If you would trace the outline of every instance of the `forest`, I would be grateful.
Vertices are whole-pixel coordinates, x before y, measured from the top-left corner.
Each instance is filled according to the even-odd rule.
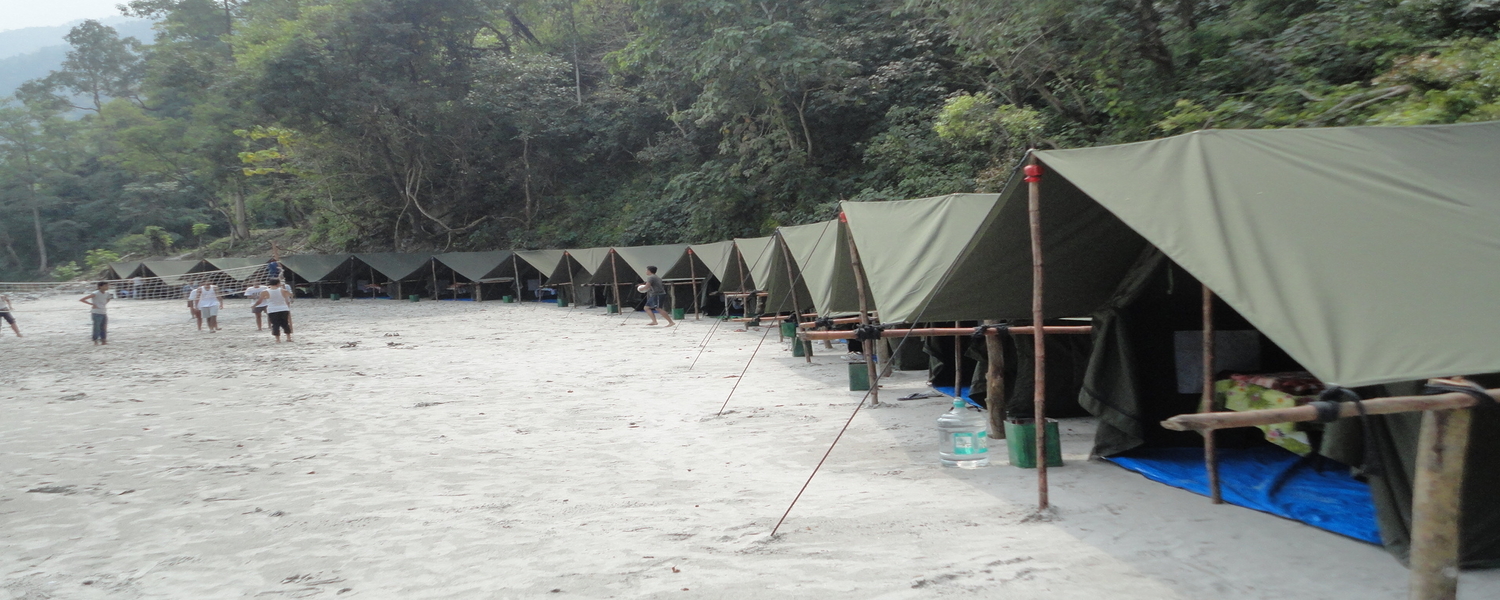
[[[1433,124],[1500,119],[1500,0],[130,0],[121,11],[156,21],[154,39],[127,38],[92,20],[72,29],[64,65],[0,103],[0,281],[90,276],[111,257],[264,253],[271,238],[293,251],[404,251],[567,247],[713,241],[831,217],[839,200],[888,200],[997,189],[1029,147],[1064,148],[1137,141],[1201,129]]]

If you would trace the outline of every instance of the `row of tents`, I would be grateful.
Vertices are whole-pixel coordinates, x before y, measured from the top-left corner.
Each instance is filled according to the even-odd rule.
[[[1197,411],[1204,289],[1212,292],[1215,373],[1302,371],[1370,397],[1405,393],[1426,378],[1464,375],[1491,385],[1500,369],[1500,323],[1491,312],[1500,293],[1500,169],[1500,122],[1442,126],[1273,130],[1210,130],[1136,144],[1031,153],[1041,184],[1029,186],[1020,166],[1002,192],[886,202],[843,202],[838,219],[777,229],[772,235],[702,244],[429,254],[390,253],[283,257],[284,270],[317,293],[357,293],[361,282],[440,294],[461,287],[476,300],[503,294],[534,300],[551,290],[562,304],[625,304],[651,264],[674,289],[673,305],[713,310],[743,304],[746,314],[877,315],[881,325],[1033,323],[1033,225],[1045,263],[1043,324],[1092,323],[1090,336],[1047,336],[1047,414],[1084,411],[1099,418],[1094,454],[1119,457],[1144,448],[1202,445],[1200,436],[1162,429],[1162,419]],[[1317,444],[1323,453],[1353,466],[1370,487],[1381,543],[1404,558],[1411,535],[1413,474],[1420,415],[1411,413],[1329,424]],[[1463,492],[1462,565],[1500,567],[1500,471],[1487,466],[1500,455],[1500,411],[1476,411]],[[986,344],[956,338],[928,340],[928,366],[946,370],[954,387],[982,397]],[[1004,398],[978,399],[995,411],[1022,417],[1032,409],[1031,349],[1007,338]],[[113,266],[115,276],[180,276],[204,267],[151,261]],[[1039,221],[1030,218],[1028,192],[1038,193]],[[1365,463],[1377,454],[1387,462],[1383,471]],[[207,269],[239,263],[210,258]]]

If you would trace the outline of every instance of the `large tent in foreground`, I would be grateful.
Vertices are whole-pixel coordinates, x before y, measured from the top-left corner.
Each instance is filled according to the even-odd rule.
[[[1035,152],[1042,171],[1039,187],[1047,317],[1094,315],[1095,357],[1084,380],[1082,403],[1101,418],[1099,445],[1113,448],[1157,425],[1138,381],[1147,365],[1132,356],[1150,349],[1136,344],[1132,317],[1118,298],[1150,278],[1149,255],[1157,251],[1197,281],[1166,281],[1165,286],[1202,284],[1274,346],[1325,383],[1364,387],[1365,394],[1386,395],[1408,391],[1407,382],[1436,377],[1500,372],[1500,352],[1493,350],[1500,324],[1482,316],[1500,295],[1500,279],[1490,275],[1500,261],[1500,182],[1493,158],[1500,154],[1500,122],[1427,127],[1205,131],[1149,142],[1097,148]],[[1027,318],[1030,283],[1025,184],[1014,176],[984,225],[923,309],[932,318]],[[1366,470],[1385,546],[1404,556],[1410,535],[1418,414],[1372,417],[1370,428],[1362,431],[1357,420],[1331,423],[1323,440],[1324,452]],[[1500,472],[1484,466],[1500,456],[1500,415],[1475,410],[1464,484],[1462,555],[1466,566],[1500,566],[1500,515],[1491,498],[1500,491]],[[1383,473],[1370,470],[1370,456],[1385,456]],[[1370,453],[1348,451],[1350,445],[1368,448]]]

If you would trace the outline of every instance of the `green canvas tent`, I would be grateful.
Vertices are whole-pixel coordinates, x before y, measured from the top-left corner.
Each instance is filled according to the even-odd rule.
[[[1500,354],[1490,346],[1499,326],[1482,317],[1500,290],[1500,280],[1486,275],[1500,257],[1500,201],[1493,158],[1500,154],[1500,122],[1441,126],[1260,130],[1209,130],[1138,144],[1034,153],[1043,168],[1040,194],[1049,316],[1095,310],[1095,356],[1085,377],[1082,403],[1101,417],[1100,444],[1120,441],[1124,429],[1157,426],[1141,417],[1155,400],[1134,391],[1142,374],[1132,366],[1129,300],[1151,284],[1166,290],[1200,281],[1232,310],[1318,379],[1346,386],[1372,386],[1365,394],[1410,393],[1410,382],[1438,376],[1500,372]],[[1357,422],[1330,423],[1323,445],[1324,453],[1360,468],[1369,454],[1349,448],[1365,448],[1388,461],[1385,475],[1368,475],[1385,546],[1399,556],[1405,553],[1411,519],[1411,486],[1418,414],[1374,416],[1367,431]],[[1017,316],[1016,301],[1031,284],[1015,265],[983,267],[984,258],[1003,261],[1007,252],[1025,260],[1025,186],[1014,176],[999,206],[962,261],[976,270],[953,269],[951,280],[991,291],[991,298],[974,300],[984,318]],[[1500,486],[1500,472],[1479,466],[1465,470],[1461,551],[1464,566],[1500,566],[1500,514],[1491,499]],[[1500,453],[1500,416],[1476,410],[1468,464],[1490,464]],[[1191,277],[1172,278],[1145,258],[1157,251]],[[1119,288],[1114,300],[1097,288],[1107,282]],[[1069,277],[1093,272],[1096,284]]]
[[[514,254],[510,251],[484,251],[480,252],[452,252],[433,255],[432,258],[455,273],[471,281],[514,276],[512,258]]]
[[[580,300],[586,300],[589,304],[593,303],[594,297],[593,293],[585,293],[584,287],[590,283],[594,276],[594,270],[598,268],[607,254],[608,248],[564,249],[556,265],[551,271],[546,273],[546,284],[559,290],[566,289],[563,293],[572,304],[577,305]]]
[[[954,194],[935,198],[882,202],[842,202],[842,209],[847,218],[847,225],[859,251],[873,303],[884,323],[904,323],[926,319],[921,310],[939,289],[943,279],[978,233],[987,216],[994,210],[1000,198],[999,194]]]
[[[800,226],[780,227],[777,232],[795,263],[817,313],[826,316],[859,312],[861,308],[855,271],[852,265],[847,231],[836,219],[823,222]],[[876,306],[867,294],[867,307]]]
[[[540,273],[544,281],[557,267],[562,260],[564,251],[560,250],[522,250],[514,252],[516,256]]]
[[[355,254],[354,258],[386,277],[392,282],[427,278],[427,274],[424,269],[432,258],[431,254],[415,253],[384,252]]]
[[[634,272],[630,275],[621,272],[621,281],[643,280],[647,275],[646,266],[658,266],[658,275],[665,280],[689,279],[694,274],[701,278],[706,278],[711,274],[706,265],[688,252],[689,244],[661,245],[625,247],[614,247],[615,252]]]
[[[320,282],[339,271],[350,261],[351,255],[345,254],[323,255],[304,254],[282,257],[279,261],[284,269],[303,281],[310,283]]]
[[[691,246],[692,250],[708,269],[720,282],[720,291],[729,292],[742,292],[754,289],[748,268],[733,239],[709,244],[695,244]]]
[[[132,278],[138,275],[138,272],[142,265],[142,261],[111,262],[103,276],[107,279],[111,279],[120,280]]]
[[[736,238],[735,243],[746,260],[756,288],[768,294],[762,301],[763,312],[773,313],[790,312],[799,308],[812,308],[813,301],[805,283],[798,274],[795,260],[789,268],[785,256],[785,245],[779,241],[779,235],[759,238]]]

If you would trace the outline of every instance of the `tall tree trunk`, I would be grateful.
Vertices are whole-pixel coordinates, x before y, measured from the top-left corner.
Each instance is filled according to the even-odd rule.
[[[39,264],[38,273],[48,273],[48,257],[40,214],[39,208],[36,202],[35,193],[28,184],[28,190],[31,194],[32,206],[32,212],[35,236],[38,250]]]
[[[248,224],[248,216],[245,197],[243,191],[237,187],[232,192],[232,202],[233,218],[231,239],[248,240],[250,236]]]

